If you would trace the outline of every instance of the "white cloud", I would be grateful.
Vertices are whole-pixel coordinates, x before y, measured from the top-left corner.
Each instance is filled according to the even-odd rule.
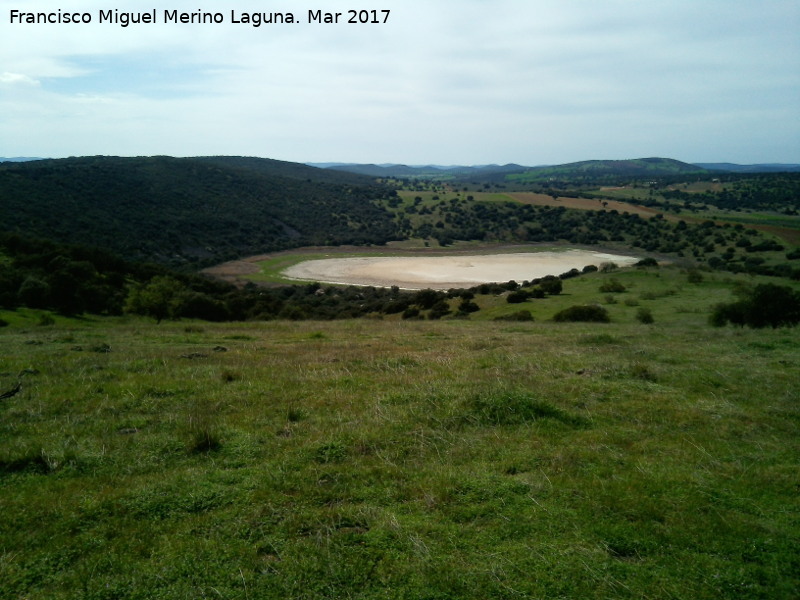
[[[245,25],[19,26],[0,21],[2,77],[0,155],[253,153],[290,160],[337,160],[466,163],[517,162],[532,164],[601,157],[666,154],[683,160],[800,161],[800,4],[776,0],[753,3],[741,0],[563,1],[492,0],[385,0],[392,12],[388,25],[295,25],[251,27]],[[240,0],[219,12],[280,10],[252,0]],[[191,12],[198,8],[195,2],[175,0],[170,7]],[[86,1],[75,4],[94,14],[107,3]],[[326,9],[346,13],[349,6],[335,2]],[[41,1],[36,8],[57,10],[58,4]]]
[[[3,72],[0,75],[0,84],[17,85],[27,85],[38,86],[40,82],[26,75],[17,73]]]

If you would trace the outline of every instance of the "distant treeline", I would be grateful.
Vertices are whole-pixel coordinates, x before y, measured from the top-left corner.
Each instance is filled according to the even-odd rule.
[[[212,321],[230,321],[288,319],[336,319],[400,313],[412,309],[406,316],[428,316],[438,318],[451,312],[449,308],[442,308],[443,300],[455,297],[471,298],[465,290],[446,292],[427,290],[415,292],[392,288],[325,286],[316,283],[265,288],[250,284],[243,289],[200,275],[174,271],[162,265],[134,263],[123,260],[104,250],[82,246],[57,244],[53,242],[0,233],[0,308],[12,310],[21,307],[49,310],[71,316],[84,314],[119,315],[128,312],[150,316],[160,320],[167,318],[194,318]],[[507,288],[492,284],[484,289],[502,292]],[[465,305],[466,313],[478,309],[475,305]]]
[[[242,288],[200,275],[174,271],[162,265],[132,263],[121,259],[104,250],[74,245],[60,245],[53,242],[0,233],[0,308],[12,310],[21,307],[49,310],[68,316],[85,314],[114,315],[129,313],[151,316],[157,320],[187,318],[215,321],[237,321],[281,319],[300,320],[310,319],[325,320],[401,314],[404,319],[438,319],[446,316],[465,317],[481,309],[473,300],[476,295],[520,294],[523,287],[537,286],[527,292],[529,298],[561,293],[561,280],[581,275],[577,268],[562,274],[523,282],[487,283],[466,289],[408,291],[397,288],[323,285],[316,283],[270,287],[260,287],[250,283]],[[597,268],[587,267],[582,272],[591,272]],[[509,302],[517,301],[509,295]]]
[[[749,209],[774,211],[796,216],[800,210],[800,173],[777,173],[773,174],[720,174],[719,181],[727,184],[723,190],[692,193],[680,190],[664,190],[659,193],[665,198],[681,200],[690,204],[705,204],[728,210],[740,210]]]
[[[54,310],[64,314],[120,314],[126,310],[160,318],[185,316],[214,320],[289,318],[334,318],[401,313],[409,317],[474,312],[462,291],[439,296],[436,300],[395,289],[322,287],[314,285],[239,289],[192,273],[199,267],[247,255],[307,245],[382,245],[391,240],[411,238],[435,239],[444,247],[458,240],[517,243],[566,242],[590,246],[607,244],[689,259],[717,269],[800,279],[800,250],[785,248],[772,238],[742,225],[691,224],[609,210],[586,211],[457,197],[404,203],[392,188],[363,176],[262,159],[238,157],[208,157],[191,159],[92,157],[0,164],[0,308],[24,306]],[[738,204],[781,203],[799,191],[800,175],[737,175],[732,190]],[[461,295],[464,304],[456,308],[442,301]]]
[[[761,254],[786,251],[781,244],[751,228],[740,225],[718,225],[709,220],[699,224],[689,224],[684,221],[673,222],[658,215],[648,219],[627,212],[572,210],[562,207],[535,206],[511,202],[474,202],[458,197],[426,206],[416,202],[398,210],[398,225],[404,236],[436,239],[444,247],[458,240],[478,240],[490,242],[552,242],[563,241],[584,245],[601,245],[605,243],[619,243],[652,253],[668,254],[702,261],[717,269],[800,279],[800,264],[793,264],[800,256],[796,250],[784,253],[785,262],[768,262]]]

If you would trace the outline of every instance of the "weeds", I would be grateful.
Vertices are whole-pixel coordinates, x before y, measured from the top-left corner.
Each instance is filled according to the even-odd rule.
[[[571,426],[582,427],[587,425],[586,419],[568,413],[543,400],[538,399],[527,393],[518,391],[506,391],[478,395],[471,399],[468,406],[470,419],[481,425],[519,425],[533,422],[540,419],[551,419]]]
[[[219,424],[219,406],[206,401],[195,401],[190,404],[186,419],[187,452],[192,453],[205,453],[219,450],[223,446]]]

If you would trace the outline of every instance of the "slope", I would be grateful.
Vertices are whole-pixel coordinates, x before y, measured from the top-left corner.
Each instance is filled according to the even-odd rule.
[[[84,157],[0,165],[0,221],[4,230],[65,242],[105,247],[134,260],[150,260],[172,265],[205,265],[242,255],[312,244],[381,244],[396,236],[391,215],[372,201],[394,195],[392,190],[351,175],[342,175],[336,184],[323,170],[276,161],[274,165],[257,159],[142,157],[137,158]]]

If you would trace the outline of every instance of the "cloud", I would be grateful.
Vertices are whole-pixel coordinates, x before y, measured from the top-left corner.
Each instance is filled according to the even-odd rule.
[[[15,93],[0,99],[5,117],[0,123],[0,154],[101,153],[174,154],[223,153],[254,154],[290,160],[349,160],[377,162],[517,162],[534,164],[599,157],[668,154],[685,160],[800,161],[800,35],[800,4],[776,0],[755,4],[738,0],[587,1],[385,0],[392,14],[387,25],[195,25],[19,27],[0,22],[0,63],[7,72],[0,83]],[[274,10],[251,0],[239,0],[236,12]],[[196,12],[196,2],[174,0],[170,8]],[[89,115],[85,108],[89,97],[108,106]],[[79,10],[108,10],[104,2],[85,1]],[[348,6],[331,4],[327,10],[346,13]],[[218,10],[228,17],[231,6]]]
[[[0,75],[0,84],[15,85],[21,85],[36,86],[40,85],[40,82],[26,75],[17,73],[3,72]]]

